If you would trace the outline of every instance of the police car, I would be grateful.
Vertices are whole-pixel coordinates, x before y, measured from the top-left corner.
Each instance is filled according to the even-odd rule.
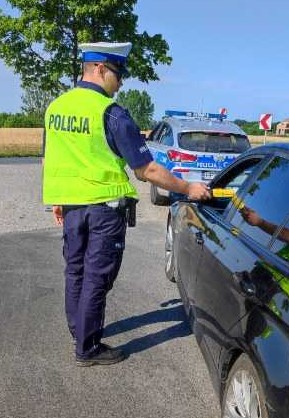
[[[147,144],[155,161],[168,169],[173,174],[188,181],[201,181],[207,183],[221,170],[225,168],[234,161],[239,154],[251,147],[246,133],[235,124],[226,120],[226,113],[221,113],[217,114],[167,110],[163,119],[153,130],[148,137]],[[151,184],[151,202],[155,205],[167,205],[183,196],[170,193]]]

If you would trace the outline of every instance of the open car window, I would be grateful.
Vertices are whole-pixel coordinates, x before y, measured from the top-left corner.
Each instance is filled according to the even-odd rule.
[[[233,192],[235,196],[238,196],[240,190],[244,185],[251,174],[261,162],[263,160],[260,158],[251,158],[243,161],[236,165],[230,169],[222,176],[215,181],[213,181],[211,187],[214,189],[221,189],[221,190]],[[226,215],[232,201],[232,196],[226,196],[222,197],[214,197],[206,204],[217,211],[224,216]]]

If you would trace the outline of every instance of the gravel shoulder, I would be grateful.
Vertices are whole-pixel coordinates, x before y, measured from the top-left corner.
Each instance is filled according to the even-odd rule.
[[[27,231],[50,228],[55,226],[53,221],[51,212],[44,210],[46,209],[42,202],[42,194],[41,190],[42,178],[42,167],[40,158],[0,158],[0,176],[1,180],[0,185],[0,234],[14,232]],[[167,208],[153,207],[150,202],[149,195],[149,184],[138,181],[130,171],[129,173],[132,181],[135,185],[139,193],[140,201],[137,207],[137,222],[152,221],[161,219],[166,220]]]

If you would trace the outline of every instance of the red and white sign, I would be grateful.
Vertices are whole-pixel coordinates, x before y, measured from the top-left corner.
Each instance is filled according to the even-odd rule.
[[[259,129],[268,130],[272,129],[271,128],[272,120],[272,114],[262,114],[260,115],[259,124]]]
[[[227,109],[225,108],[220,108],[219,110],[219,114],[222,115],[227,115]]]

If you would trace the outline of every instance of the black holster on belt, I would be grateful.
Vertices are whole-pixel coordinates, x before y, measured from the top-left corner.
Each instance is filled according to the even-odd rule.
[[[128,197],[124,197],[119,200],[119,206],[118,208],[121,213],[125,216],[128,227],[135,227],[136,223],[136,205],[138,202],[138,200],[133,198]]]

